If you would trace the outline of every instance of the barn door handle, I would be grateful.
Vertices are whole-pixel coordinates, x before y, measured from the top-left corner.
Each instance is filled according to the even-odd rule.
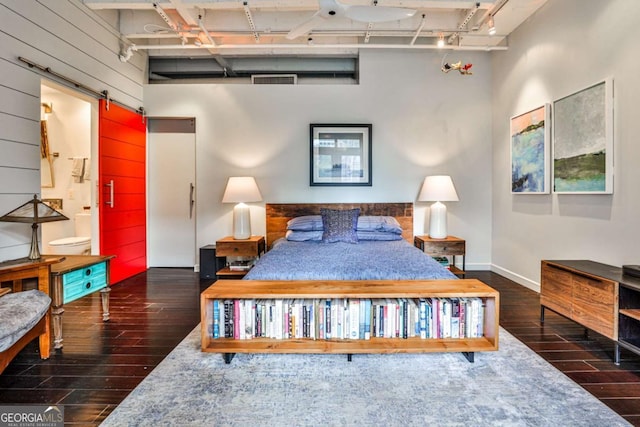
[[[189,206],[189,218],[191,219],[193,216],[193,208],[195,203],[194,198],[194,191],[195,187],[194,187],[193,183],[190,183],[190,187]]]
[[[110,187],[110,200],[106,201],[105,200],[105,204],[111,206],[109,207],[114,208],[114,193],[115,185],[114,180],[110,180],[110,182],[104,185]]]

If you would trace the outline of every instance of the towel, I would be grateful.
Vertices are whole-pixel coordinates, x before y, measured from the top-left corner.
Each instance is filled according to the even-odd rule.
[[[80,157],[75,157],[71,160],[73,161],[71,175],[74,179],[74,182],[79,183],[83,182],[84,169],[85,165],[85,159]]]
[[[85,158],[83,164],[83,170],[84,168],[83,176],[83,180],[87,180],[88,182],[91,178],[90,161],[88,158]]]

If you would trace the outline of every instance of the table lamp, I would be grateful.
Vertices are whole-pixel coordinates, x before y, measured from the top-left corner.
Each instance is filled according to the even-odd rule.
[[[38,233],[37,235],[38,224],[42,223],[58,221],[64,220],[68,220],[69,218],[44,203],[38,199],[37,195],[34,194],[33,199],[4,215],[0,218],[0,222],[7,222],[32,223],[32,236],[30,252],[28,259],[35,260],[40,258],[40,253],[38,243]]]
[[[238,203],[234,206],[233,227],[233,235],[234,239],[241,240],[249,239],[251,235],[250,212],[250,208],[244,203],[262,201],[262,197],[255,180],[253,177],[229,177],[222,201],[224,203]]]
[[[450,176],[442,175],[437,176],[429,176],[425,178],[422,188],[418,197],[418,201],[434,201],[430,208],[429,236],[436,239],[447,238],[447,217],[446,206],[441,202],[448,201],[458,201],[459,199]]]

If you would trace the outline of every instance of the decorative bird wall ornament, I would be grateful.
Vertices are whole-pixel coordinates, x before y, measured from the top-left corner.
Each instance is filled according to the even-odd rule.
[[[472,75],[471,69],[473,65],[473,64],[469,63],[462,65],[461,61],[459,61],[455,63],[444,63],[441,69],[444,73],[447,73],[452,70],[457,70],[460,74],[465,75]]]

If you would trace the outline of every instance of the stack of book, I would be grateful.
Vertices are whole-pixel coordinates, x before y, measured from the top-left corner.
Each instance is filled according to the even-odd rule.
[[[448,257],[432,257],[444,267],[448,269],[450,269],[450,263]]]
[[[246,271],[250,270],[254,263],[254,260],[236,260],[229,262],[229,269],[232,271]]]
[[[484,303],[482,298],[425,298],[421,299],[403,298],[385,298],[381,299],[296,299],[260,300],[248,299],[214,300],[210,333],[213,338],[251,339],[256,338],[288,339],[295,338],[322,339],[345,339],[398,338],[402,339],[417,338],[427,339],[468,338],[482,337],[484,329]]]

